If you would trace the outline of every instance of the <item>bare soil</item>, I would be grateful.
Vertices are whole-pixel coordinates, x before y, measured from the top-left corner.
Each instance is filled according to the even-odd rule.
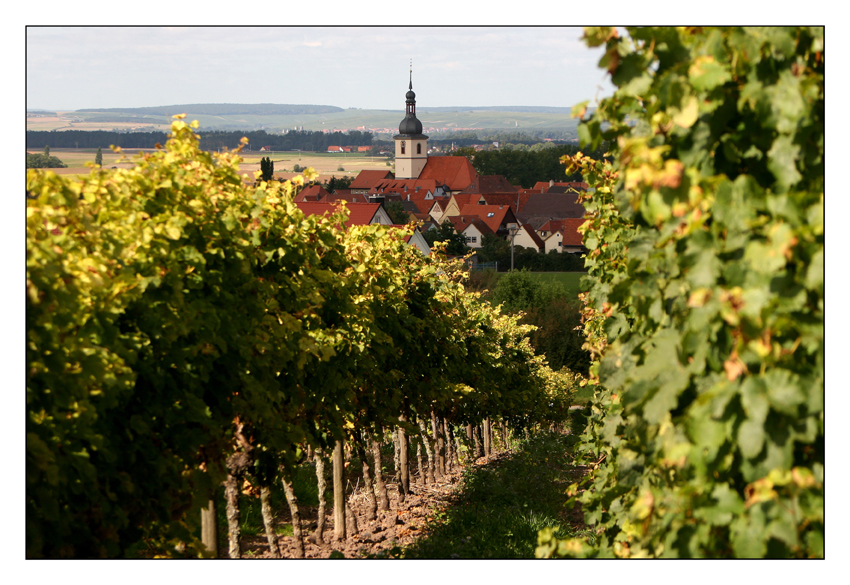
[[[455,466],[442,479],[432,484],[424,484],[421,478],[411,470],[411,492],[403,503],[399,502],[398,485],[392,477],[385,479],[390,506],[388,511],[378,511],[376,521],[366,521],[367,498],[363,490],[357,489],[349,498],[349,504],[356,515],[358,531],[343,541],[334,541],[334,523],[332,507],[328,505],[323,534],[325,544],[317,544],[312,536],[318,521],[318,507],[299,506],[304,537],[305,558],[327,559],[333,551],[338,551],[348,558],[361,558],[379,554],[395,547],[404,547],[427,535],[427,527],[437,513],[450,505],[452,495],[462,488],[463,469]],[[241,539],[242,558],[272,558],[265,532],[254,536],[243,535]],[[278,546],[281,552],[281,558],[296,558],[294,537],[278,535]],[[501,451],[476,460],[470,464],[476,466],[488,465],[510,455],[510,451]],[[287,509],[278,511],[275,520],[275,528],[291,524],[290,514]],[[219,551],[219,558],[228,558],[227,543],[222,541]],[[356,478],[348,477],[356,483]]]

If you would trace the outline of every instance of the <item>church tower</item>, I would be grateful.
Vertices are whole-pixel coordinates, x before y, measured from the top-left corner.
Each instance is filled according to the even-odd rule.
[[[399,134],[394,136],[395,144],[395,178],[400,179],[417,179],[427,162],[427,142],[428,136],[422,135],[422,123],[416,118],[415,105],[415,94],[412,89],[412,68],[409,89],[406,95],[406,114],[399,126]]]

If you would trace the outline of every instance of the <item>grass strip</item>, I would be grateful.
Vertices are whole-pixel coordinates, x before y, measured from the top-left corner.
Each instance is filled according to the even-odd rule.
[[[557,527],[556,534],[561,538],[577,535],[584,530],[581,515],[566,509],[566,489],[582,472],[569,464],[577,437],[542,431],[522,442],[514,452],[487,465],[471,467],[466,471],[462,488],[445,509],[434,511],[433,519],[427,527],[428,535],[405,549],[392,549],[388,556],[407,558],[445,559],[453,558],[500,559],[534,558],[538,531],[546,527]]]

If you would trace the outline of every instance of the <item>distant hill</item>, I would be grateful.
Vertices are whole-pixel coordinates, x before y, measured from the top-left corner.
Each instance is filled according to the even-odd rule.
[[[403,108],[395,110],[344,109],[336,106],[295,104],[180,104],[152,107],[126,108],[87,108],[74,111],[60,111],[53,117],[30,112],[27,118],[27,131],[61,131],[65,130],[135,132],[168,131],[173,115],[185,113],[188,120],[199,120],[201,131],[246,131],[264,130],[270,133],[283,133],[295,130],[331,132],[353,130],[372,132],[377,137],[385,139],[395,134],[404,115]],[[500,131],[528,133],[541,138],[575,139],[578,121],[570,116],[571,108],[567,106],[487,106],[419,107],[417,113],[426,133],[436,140],[442,133],[473,132],[487,134]]]
[[[480,111],[503,112],[531,113],[570,114],[571,108],[567,107],[531,106],[466,106],[462,107],[459,106],[455,107],[417,107],[417,112],[432,112],[436,113],[445,112],[471,112]]]
[[[157,115],[170,116],[178,113],[189,112],[198,115],[217,115],[221,116],[234,115],[296,115],[338,113],[345,110],[336,106],[313,105],[273,104],[269,103],[257,104],[225,104],[190,104],[150,107],[130,108],[91,108],[75,110],[79,112],[118,113],[145,115]]]

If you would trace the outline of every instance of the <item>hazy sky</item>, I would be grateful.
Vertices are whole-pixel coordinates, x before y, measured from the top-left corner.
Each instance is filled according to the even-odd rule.
[[[583,29],[575,27],[145,27],[26,27],[26,106],[52,110],[110,107],[133,107],[196,103],[284,103],[403,110],[411,59],[418,106],[573,106],[576,102],[612,93],[604,72],[597,67],[601,51],[588,49],[580,39]]]

